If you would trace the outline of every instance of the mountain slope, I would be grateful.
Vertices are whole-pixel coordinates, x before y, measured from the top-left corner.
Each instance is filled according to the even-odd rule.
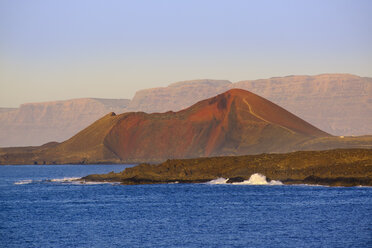
[[[70,139],[60,144],[47,149],[29,151],[27,159],[39,163],[82,163],[115,162],[161,161],[171,158],[183,158],[230,155],[255,154],[265,152],[283,152],[295,150],[299,144],[317,138],[330,136],[278,106],[248,91],[237,89],[233,89],[215,97],[204,100],[182,111],[174,112],[148,114],[141,112],[134,112],[117,115],[112,113],[103,117]],[[12,155],[3,150],[1,163],[12,163]]]
[[[329,135],[305,122],[276,105],[254,94],[243,90],[234,89],[220,95],[200,102],[186,109],[176,113],[172,112],[157,114],[133,113],[125,119],[120,120],[112,129],[106,138],[106,144],[123,160],[134,160],[141,158],[158,161],[170,158],[200,157],[222,155],[248,154],[264,152],[283,151],[291,150],[294,145],[310,138],[327,136]]]

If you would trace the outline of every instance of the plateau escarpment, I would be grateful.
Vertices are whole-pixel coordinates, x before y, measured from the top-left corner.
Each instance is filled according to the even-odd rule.
[[[83,99],[77,99],[62,101],[22,104],[18,109],[0,109],[0,147],[11,146],[40,145],[52,141],[56,141],[60,142],[69,138],[104,115],[113,111],[122,113],[130,101],[126,99],[109,99],[85,98]]]
[[[204,79],[198,80],[183,81],[171,84],[167,87],[161,87],[137,91],[127,108],[127,111],[141,111],[149,113],[172,111],[179,111],[188,107],[202,100],[215,96],[228,90],[232,82],[225,80],[217,80]]]

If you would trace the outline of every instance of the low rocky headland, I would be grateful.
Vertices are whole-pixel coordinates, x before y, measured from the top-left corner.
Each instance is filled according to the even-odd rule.
[[[228,179],[227,183],[243,182],[250,179],[251,175],[258,173],[266,176],[268,180],[276,180],[280,181],[284,184],[311,184],[335,186],[372,186],[372,149],[335,149],[337,150],[317,151],[302,151],[283,154],[267,154],[240,156],[233,156],[187,159],[181,159],[169,160],[160,164],[141,164],[118,173],[99,174],[89,175],[80,179],[87,181],[114,182],[119,182],[125,185],[145,184],[180,183],[198,183],[207,182],[219,178],[224,178]]]

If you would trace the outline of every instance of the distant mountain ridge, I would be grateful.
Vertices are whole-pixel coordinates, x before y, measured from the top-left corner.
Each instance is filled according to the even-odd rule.
[[[103,99],[91,98],[41,103],[24,104],[18,109],[0,108],[0,147],[15,146],[40,145],[47,142],[66,140],[91,123],[110,112],[122,113],[130,111],[143,111],[148,113],[172,111],[178,111],[188,107],[197,102],[216,95],[233,88],[245,89],[257,94],[271,101],[288,110],[301,118],[333,135],[361,135],[372,134],[372,78],[360,77],[348,74],[322,74],[315,76],[298,76],[276,77],[268,79],[242,81],[234,83],[227,80],[214,80],[206,79],[176,82],[165,87],[141,90],[137,92],[132,100],[124,99]]]
[[[0,106],[0,113],[8,112],[18,109],[16,108],[1,108]]]
[[[137,91],[127,108],[126,111],[142,111],[148,113],[174,111],[179,111],[192,105],[199,101],[215,96],[229,89],[231,82],[226,80],[216,80],[205,79],[201,80],[182,81],[171,84],[167,87],[163,87],[148,89]]]
[[[19,108],[6,111],[0,112],[0,146],[9,146],[34,145],[43,144],[52,141],[62,141],[75,134],[96,120],[109,112],[115,111],[120,113],[128,104],[130,100],[124,99],[109,99],[84,98],[80,99],[76,99],[61,101],[22,104]]]

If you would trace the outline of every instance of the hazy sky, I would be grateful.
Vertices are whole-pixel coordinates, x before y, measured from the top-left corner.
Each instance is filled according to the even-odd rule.
[[[116,1],[112,0],[0,0],[0,107],[14,107],[26,102],[58,100],[85,97],[132,98],[136,90],[167,85],[173,82],[200,78],[227,79],[233,81],[299,74],[348,73],[372,77],[372,1],[352,0],[265,1],[205,0],[147,0]]]

